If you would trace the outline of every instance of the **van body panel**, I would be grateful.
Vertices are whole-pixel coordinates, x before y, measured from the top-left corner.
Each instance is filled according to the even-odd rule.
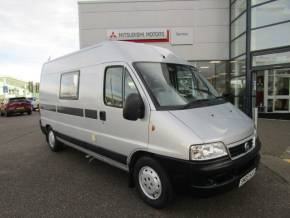
[[[187,160],[189,159],[189,149],[192,144],[201,144],[202,140],[188,127],[169,112],[167,111],[151,111],[150,126],[149,139],[149,143],[148,150],[149,152],[171,157]],[[152,130],[152,126],[154,126],[155,130]]]
[[[226,145],[242,140],[252,135],[254,131],[254,126],[252,121],[246,116],[241,113],[233,106],[229,103],[222,104],[208,107],[197,108],[182,110],[170,111],[175,117],[181,121],[190,128],[202,139],[202,143],[222,142]]]

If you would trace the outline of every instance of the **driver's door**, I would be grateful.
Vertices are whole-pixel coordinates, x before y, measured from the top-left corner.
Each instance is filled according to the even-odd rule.
[[[147,149],[148,141],[148,129],[150,112],[146,98],[142,91],[140,84],[139,84],[136,76],[125,63],[114,63],[114,65],[110,64],[104,65],[103,78],[104,78],[103,91],[102,108],[100,108],[100,119],[102,123],[100,142],[101,146],[118,154],[121,154],[120,160],[124,162],[124,158],[129,156],[134,150],[143,150]],[[132,93],[139,93],[143,100],[145,107],[145,117],[136,121],[130,121],[123,118],[123,106],[127,96]]]

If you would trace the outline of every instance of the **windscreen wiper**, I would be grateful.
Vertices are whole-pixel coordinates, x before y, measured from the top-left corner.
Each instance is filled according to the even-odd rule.
[[[198,103],[203,102],[207,102],[211,100],[209,99],[197,99],[199,100],[190,101],[190,102],[186,104],[184,108],[188,108],[197,104]]]

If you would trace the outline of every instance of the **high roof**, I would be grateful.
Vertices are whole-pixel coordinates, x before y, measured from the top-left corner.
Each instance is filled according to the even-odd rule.
[[[106,41],[101,43],[85,48],[73,53],[64,56],[47,62],[44,66],[50,68],[49,72],[50,71],[54,71],[52,68],[65,71],[71,69],[75,69],[87,66],[94,65],[102,63],[115,61],[126,62],[136,62],[140,61],[155,62],[180,63],[186,64],[186,61],[178,57],[168,49],[163,48],[146,44],[129,42],[113,41]]]

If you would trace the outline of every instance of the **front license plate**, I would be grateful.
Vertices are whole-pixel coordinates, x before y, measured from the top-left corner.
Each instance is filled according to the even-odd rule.
[[[254,176],[256,172],[256,168],[255,168],[252,170],[240,179],[239,183],[239,187],[243,186],[246,182],[247,182]]]
[[[19,110],[23,110],[25,108],[23,107],[19,107],[15,109]]]

